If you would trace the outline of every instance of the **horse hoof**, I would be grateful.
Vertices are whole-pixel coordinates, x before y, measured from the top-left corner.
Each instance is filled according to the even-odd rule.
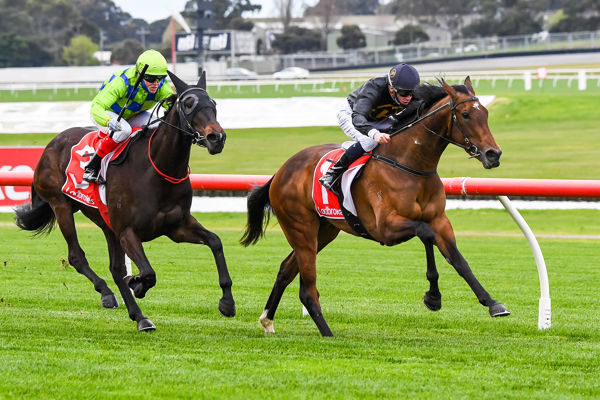
[[[501,303],[497,302],[495,303],[489,307],[489,312],[492,317],[497,317],[506,316],[510,315],[510,311]]]
[[[273,322],[274,321],[266,317],[268,310],[264,310],[262,314],[259,318],[259,322],[263,327],[266,334],[274,334],[275,332]]]
[[[133,292],[134,296],[137,298],[144,298],[147,290],[145,290],[142,281],[138,278],[140,277],[132,276],[128,276],[124,278],[128,286]]]
[[[149,319],[146,318],[141,320],[137,323],[137,328],[139,332],[146,331],[153,331],[157,328],[156,327]]]
[[[430,310],[435,312],[440,310],[442,305],[441,300],[441,293],[439,297],[433,296],[428,293],[426,293],[423,298],[423,302],[426,307]]]
[[[111,309],[115,309],[119,307],[119,304],[117,299],[113,292],[109,294],[101,296],[101,303],[104,308]]]
[[[219,302],[218,308],[220,313],[224,316],[227,317],[234,317],[236,314],[236,310],[234,301],[225,300],[222,298]]]

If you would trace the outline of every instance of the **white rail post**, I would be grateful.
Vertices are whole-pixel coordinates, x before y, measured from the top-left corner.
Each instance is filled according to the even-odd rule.
[[[551,302],[549,294],[549,284],[545,262],[540,248],[536,238],[532,231],[524,219],[506,196],[497,196],[498,200],[500,201],[523,232],[529,244],[534,256],[537,266],[540,283],[540,293],[538,319],[538,329],[543,330],[551,327]]]

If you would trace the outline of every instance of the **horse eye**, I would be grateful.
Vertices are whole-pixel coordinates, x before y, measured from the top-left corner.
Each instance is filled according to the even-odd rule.
[[[469,113],[465,111],[462,112],[462,116],[464,119],[468,119],[469,117]]]
[[[184,102],[184,108],[186,113],[190,112],[192,111],[195,104],[195,101],[192,99],[194,98],[190,98],[185,101]]]

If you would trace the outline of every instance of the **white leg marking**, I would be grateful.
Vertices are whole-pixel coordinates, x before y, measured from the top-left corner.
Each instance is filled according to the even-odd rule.
[[[269,310],[265,309],[259,318],[259,321],[264,328],[265,333],[275,333],[275,331],[273,325],[273,320],[269,319],[266,317]]]

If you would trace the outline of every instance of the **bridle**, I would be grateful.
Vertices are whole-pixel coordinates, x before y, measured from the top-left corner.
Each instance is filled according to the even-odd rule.
[[[187,137],[191,137],[192,143],[203,147],[207,147],[206,143],[207,139],[205,134],[194,129],[191,124],[190,118],[197,114],[201,109],[208,108],[216,111],[216,103],[213,99],[209,97],[205,89],[198,87],[190,87],[178,96],[173,106],[179,117],[179,126],[176,126],[166,121],[165,117],[156,120],[151,122],[161,121],[162,124],[165,124],[177,130],[183,135]],[[194,98],[191,106],[187,106],[185,103],[190,97]],[[167,99],[162,99],[155,108],[156,111]],[[201,98],[194,91],[198,91],[207,94]]]
[[[480,156],[481,153],[477,146],[471,142],[469,138],[465,133],[461,125],[456,116],[456,108],[461,104],[472,101],[479,101],[478,97],[474,96],[462,100],[454,104],[451,97],[448,102],[414,121],[411,123],[395,131],[388,135],[393,136],[402,132],[410,128],[416,124],[420,124],[426,131],[452,144],[465,150],[470,154],[470,158],[474,158]],[[447,107],[450,107],[451,115],[451,123],[448,132],[450,136],[455,123],[462,135],[464,139],[465,144],[462,144],[453,140],[434,131],[421,122]]]
[[[477,146],[473,144],[465,133],[461,125],[456,116],[456,109],[460,104],[471,101],[479,101],[475,95],[471,97],[464,99],[454,104],[451,97],[448,102],[405,126],[389,134],[391,137],[409,129],[416,124],[421,125],[427,132],[436,136],[450,143],[467,151],[471,158],[479,157],[481,153]],[[465,144],[457,142],[434,131],[426,126],[423,121],[449,106],[451,113],[451,120],[448,134],[450,137],[455,123],[462,135],[464,139]],[[431,177],[437,174],[436,170],[430,172],[417,170],[400,163],[392,159],[373,153],[372,158],[402,170],[410,174],[422,177]]]
[[[187,137],[191,137],[192,144],[197,144],[203,147],[207,147],[207,139],[205,134],[197,131],[192,126],[188,116],[191,118],[204,108],[210,108],[216,111],[216,102],[209,97],[205,89],[197,87],[191,87],[178,96],[173,106],[178,114],[179,120],[179,126],[176,126],[166,121],[166,115],[153,121],[149,125],[160,120],[160,124],[165,124],[177,130],[183,135]],[[189,164],[187,173],[183,178],[174,178],[160,171],[152,159],[151,154],[151,143],[154,135],[158,130],[158,126],[152,133],[148,142],[148,156],[151,164],[157,173],[170,183],[177,184],[187,180],[190,174],[190,169]],[[166,98],[160,101],[153,110],[151,115],[168,99]],[[206,93],[202,100],[193,91],[200,91]],[[193,102],[191,106],[187,106],[185,103],[189,97],[193,97]]]

